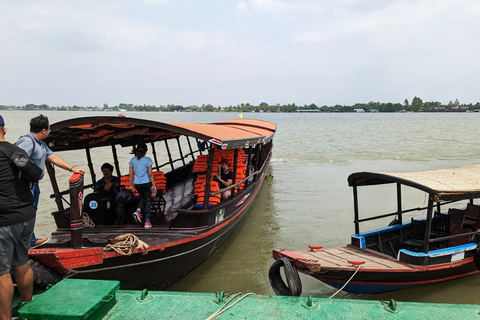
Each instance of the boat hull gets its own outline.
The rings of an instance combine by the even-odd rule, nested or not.
[[[298,271],[321,281],[335,288],[358,294],[366,294],[379,293],[422,286],[456,279],[475,274],[479,272],[477,268],[472,255],[467,254],[466,258],[455,262],[431,265],[418,266],[401,262],[390,257],[351,246],[346,247],[312,250],[305,250],[291,251],[274,249],[273,253],[274,259],[288,258]]]
[[[349,292],[361,294],[370,294],[386,292],[417,287],[423,286],[456,279],[475,274],[479,272],[476,268],[473,262],[461,266],[448,269],[434,271],[428,270],[418,270],[407,273],[397,274],[389,272],[383,272],[379,271],[371,272],[358,272],[356,276],[342,289]],[[324,273],[312,273],[314,274],[305,273],[335,288],[342,288],[348,280],[353,274],[353,272],[339,272],[332,271]]]
[[[209,227],[192,229],[181,236],[182,231],[164,229],[163,231],[153,228],[146,231],[143,228],[139,229],[139,239],[141,234],[148,234],[150,238],[155,236],[155,231],[159,236],[168,237],[168,233],[174,235],[174,240],[160,245],[152,246],[145,252],[137,250],[133,255],[121,255],[115,252],[102,250],[102,248],[73,249],[34,249],[29,252],[30,259],[37,261],[65,278],[108,280],[117,280],[121,282],[122,288],[134,290],[138,289],[161,290],[181,279],[197,268],[215,252],[228,238],[236,229],[253,202],[263,182],[268,166],[267,164],[258,179],[226,205],[210,211],[209,215],[218,216],[218,212],[222,212],[223,220]],[[83,235],[88,237],[88,232]],[[127,232],[133,232],[130,228]]]

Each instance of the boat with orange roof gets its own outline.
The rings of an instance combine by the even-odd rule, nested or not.
[[[57,210],[52,213],[57,227],[47,245],[28,251],[35,272],[36,284],[43,285],[55,282],[62,278],[71,278],[119,280],[123,288],[161,290],[189,274],[213,254],[235,230],[253,202],[264,180],[272,156],[273,140],[277,125],[268,122],[251,119],[240,119],[210,123],[165,123],[137,118],[101,116],[76,118],[52,124],[50,136],[44,140],[55,153],[78,152],[84,150],[88,169],[84,175],[75,174],[70,177],[69,182],[60,180],[53,166],[47,162],[46,167],[53,189],[52,199],[56,202]],[[131,216],[139,200],[128,196],[123,197],[122,214],[120,219],[115,219],[115,205],[111,199],[95,192],[94,187],[98,178],[94,169],[105,162],[112,162],[115,175],[128,184],[128,168],[125,154],[141,141],[149,145],[149,155],[153,160],[153,169],[158,192],[153,196],[152,228],[144,229],[143,225],[135,224]],[[229,167],[233,176],[231,185],[221,190],[214,178],[218,169],[218,162],[222,159],[229,159]],[[221,194],[227,191],[232,195],[227,199],[221,199]]]

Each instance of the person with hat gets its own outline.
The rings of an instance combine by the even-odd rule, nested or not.
[[[30,238],[34,228],[36,214],[33,205],[34,198],[30,190],[29,182],[18,177],[9,162],[10,155],[15,152],[24,152],[23,150],[6,141],[4,137],[7,131],[3,117],[0,115],[0,230],[0,319],[12,319],[12,299],[14,291],[14,287],[10,271],[14,272],[17,287],[20,292],[21,302],[28,302],[32,300],[34,274],[28,262],[28,251],[30,247]]]
[[[31,119],[30,124],[30,132],[18,139],[16,145],[26,151],[31,160],[35,162],[44,172],[45,168],[45,162],[47,161],[63,169],[71,172],[84,174],[85,170],[80,168],[75,168],[67,163],[58,156],[54,154],[52,150],[47,146],[43,140],[47,138],[51,131],[48,117],[41,114],[40,115]],[[33,205],[36,213],[38,207],[40,191],[39,184],[37,183],[31,183],[31,191],[34,197],[34,203]],[[45,238],[37,239],[34,233],[32,233],[31,244],[33,248],[38,247],[46,243],[50,238]],[[40,179],[43,179],[43,172],[42,175]]]
[[[220,162],[219,170],[219,174],[217,174],[216,178],[219,184],[219,188],[222,189],[226,188],[232,184],[233,178],[233,174],[231,170],[229,168],[229,160],[225,158],[223,158]],[[228,199],[231,195],[231,190],[227,190],[222,193],[222,199],[224,200]]]

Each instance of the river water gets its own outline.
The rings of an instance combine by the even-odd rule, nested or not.
[[[307,248],[309,244],[321,244],[327,247],[347,245],[354,230],[352,192],[347,183],[348,174],[358,171],[413,171],[448,168],[478,163],[479,149],[477,137],[480,113],[407,113],[319,114],[245,113],[243,118],[254,118],[272,122],[278,125],[274,141],[274,153],[269,172],[271,178],[265,180],[262,189],[246,217],[232,236],[208,261],[188,276],[167,289],[172,291],[225,292],[254,292],[258,294],[274,294],[268,279],[268,270],[273,261],[271,253],[273,248],[297,249]],[[478,303],[480,299],[480,274],[465,278],[425,287],[374,295],[361,295],[342,293],[335,297],[367,299],[394,299],[402,301],[457,303]],[[127,112],[126,116],[166,122],[208,122],[236,118],[235,113],[140,113]],[[51,212],[56,211],[54,201],[48,198],[52,191],[47,175],[41,182],[42,191],[36,227],[37,236],[48,236],[55,227]],[[379,213],[396,211],[396,202],[389,198],[396,190],[387,190],[385,194],[367,190],[364,194],[360,187],[360,209]],[[6,139],[12,143],[29,129],[29,120],[40,112],[20,111],[2,111],[8,130]],[[302,296],[329,297],[336,291],[317,280],[301,274],[303,289]],[[113,114],[98,112],[49,112],[44,112],[52,123],[73,117]],[[73,166],[87,168],[84,152],[58,154]],[[410,201],[414,207],[423,206],[427,200],[407,191],[405,210]],[[66,190],[68,184],[68,171],[59,176]],[[385,226],[390,221],[381,221],[371,227]]]

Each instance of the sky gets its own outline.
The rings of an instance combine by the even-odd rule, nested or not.
[[[157,106],[170,104],[227,106],[248,103],[255,105],[265,102],[271,105],[282,104],[350,105],[372,101],[402,103],[416,96],[425,101],[476,103],[480,101],[480,0],[314,0],[88,0],[0,1],[0,105],[46,104],[52,106],[113,106],[122,103]]]

